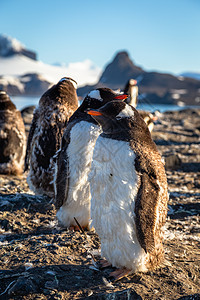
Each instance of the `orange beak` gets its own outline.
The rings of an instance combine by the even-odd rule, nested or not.
[[[93,110],[89,110],[88,112],[87,110],[87,114],[95,116],[100,116],[103,114],[101,112]]]
[[[128,98],[128,95],[126,94],[122,94],[117,96],[113,99],[118,100],[124,100]]]

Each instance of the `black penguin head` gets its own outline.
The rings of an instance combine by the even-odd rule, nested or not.
[[[93,90],[87,95],[83,101],[82,106],[84,110],[91,108],[97,109],[103,106],[107,103],[114,100],[124,100],[128,97],[127,95],[118,93],[108,88],[99,88],[95,90]]]
[[[8,109],[13,111],[16,110],[16,106],[13,103],[10,98],[5,91],[1,90],[0,91],[0,110],[8,110]]]
[[[98,109],[89,109],[87,113],[93,117],[102,127],[104,133],[108,133],[110,134],[115,133],[121,131],[123,131],[129,122],[134,119],[135,111],[137,115],[138,114],[136,110],[131,106],[121,101],[111,101],[102,107]]]

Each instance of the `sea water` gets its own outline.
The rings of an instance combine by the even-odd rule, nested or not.
[[[170,105],[164,104],[146,103],[138,103],[137,108],[137,109],[146,111],[153,112],[157,110],[161,112],[179,110],[189,108],[191,108],[191,106],[186,106]],[[40,97],[32,97],[18,96],[14,96],[16,97],[11,97],[12,100],[16,106],[18,110],[22,110],[24,108],[28,106],[33,106],[31,105],[37,106],[39,102]],[[192,106],[193,108],[195,107],[193,106]]]

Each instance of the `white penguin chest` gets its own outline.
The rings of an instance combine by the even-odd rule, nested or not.
[[[68,146],[66,155],[68,160],[69,168],[69,180],[68,195],[66,201],[56,214],[58,218],[64,226],[76,225],[76,221],[75,223],[74,218],[75,217],[83,227],[89,224],[90,214],[90,201],[91,197],[90,190],[90,186],[88,180],[88,175],[90,171],[94,147],[96,140],[99,135],[101,131],[100,127],[94,124],[82,121],[73,126],[70,133],[70,142]]]
[[[137,264],[141,265],[143,260],[143,250],[139,243],[136,235],[135,216],[134,212],[136,195],[138,191],[138,176],[135,169],[135,154],[130,147],[128,142],[120,141],[104,138],[99,136],[95,146],[91,171],[89,178],[91,185],[91,215],[92,223],[101,240],[101,249],[102,255],[116,267],[125,267],[133,269],[137,269]]]
[[[99,213],[103,218],[105,214],[121,213],[122,211],[126,214],[133,214],[135,197],[138,189],[137,184],[138,178],[134,167],[135,155],[127,142],[103,138],[100,136],[97,140],[94,150],[93,159],[91,170],[89,177],[91,183],[93,212],[101,211],[103,213]]]
[[[70,135],[70,142],[67,150],[68,162],[69,160],[70,192],[73,200],[80,199],[84,200],[84,197],[88,201],[89,192],[88,189],[89,184],[88,181],[88,175],[90,171],[92,158],[93,154],[94,146],[99,135],[101,130],[99,126],[85,121],[81,121],[72,128]]]
[[[69,160],[70,178],[74,177],[73,170],[74,169],[78,173],[77,175],[81,174],[80,173],[85,172],[85,168],[89,168],[90,169],[92,157],[93,155],[94,146],[99,135],[101,131],[100,127],[94,124],[88,122],[82,121],[78,123],[72,128],[70,135],[70,142],[67,151],[68,158]]]

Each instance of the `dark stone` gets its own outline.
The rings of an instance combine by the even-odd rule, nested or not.
[[[10,229],[9,222],[9,221],[5,219],[4,219],[0,221],[1,228],[5,230],[6,231],[8,231],[9,227]]]
[[[197,294],[189,295],[178,298],[177,300],[200,300],[200,294],[199,293]]]
[[[189,163],[184,163],[182,167],[182,169],[186,172],[199,172],[200,168],[200,163],[198,162],[187,162]]]
[[[11,286],[11,287],[8,291],[8,295],[25,295],[30,293],[34,293],[38,292],[38,288],[33,282],[30,278],[20,277],[19,277],[15,284]]]
[[[94,299],[103,300],[128,300],[126,299],[133,300],[142,300],[142,297],[135,292],[134,290],[130,289],[125,289],[127,290],[119,291],[111,293],[98,294],[87,297],[84,299],[96,300]]]
[[[180,168],[182,164],[182,162],[178,154],[172,154],[165,157],[165,169],[168,170],[176,170]]]

